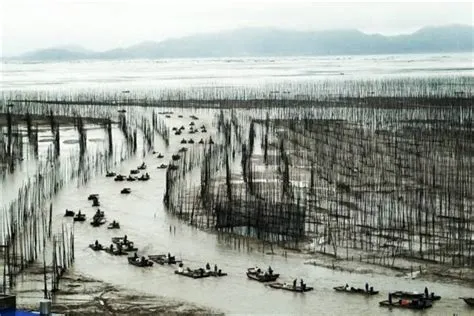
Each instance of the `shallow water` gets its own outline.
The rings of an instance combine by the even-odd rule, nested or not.
[[[250,251],[245,247],[235,249],[232,243],[228,244],[216,235],[201,231],[189,226],[166,213],[162,202],[165,170],[155,169],[162,161],[150,155],[143,160],[147,163],[151,180],[147,182],[116,182],[101,175],[89,182],[86,186],[78,188],[71,186],[60,193],[54,201],[56,223],[71,221],[62,216],[65,208],[76,210],[80,208],[90,218],[95,210],[87,199],[88,194],[95,193],[100,194],[101,208],[109,221],[115,219],[122,223],[120,231],[91,227],[87,222],[75,224],[76,252],[75,270],[101,280],[132,289],[175,299],[182,299],[195,303],[219,309],[230,314],[272,314],[337,315],[343,314],[362,315],[405,315],[412,312],[383,309],[378,306],[378,301],[384,299],[388,291],[401,289],[422,291],[426,287],[444,297],[430,310],[421,314],[452,314],[467,315],[471,313],[457,297],[471,295],[474,289],[457,285],[374,275],[359,275],[303,264],[304,260],[290,255],[287,259],[280,255],[268,256],[255,249]],[[212,265],[216,263],[222,270],[229,273],[228,277],[197,280],[173,275],[173,267],[156,265],[148,269],[142,269],[129,265],[124,257],[114,257],[102,252],[94,252],[87,247],[97,239],[104,244],[110,243],[110,237],[125,235],[139,247],[139,256],[171,252],[184,260],[186,266],[193,268],[202,267],[208,262]],[[303,294],[274,290],[246,278],[245,273],[247,268],[256,265],[266,268],[269,264],[276,272],[281,274],[280,280],[290,282],[295,278],[303,278],[309,286],[314,286],[314,291]],[[335,293],[332,287],[347,283],[362,287],[367,281],[383,294],[369,298]],[[165,160],[180,147],[178,143],[181,137],[176,136],[168,151],[158,141],[154,149],[165,152]],[[140,164],[143,159],[135,158],[122,164],[117,172],[126,173]],[[122,187],[132,187],[131,195],[120,195]],[[196,134],[194,138],[202,137]]]
[[[165,184],[165,170],[155,169],[159,164],[168,162],[170,156],[178,150],[182,136],[173,136],[171,146],[165,151],[162,140],[156,139],[155,150],[165,152],[165,159],[159,160],[150,155],[145,158],[151,178],[148,182],[116,182],[102,175],[94,178],[84,186],[77,186],[74,182],[64,188],[53,201],[55,227],[72,220],[62,217],[65,209],[81,210],[91,217],[95,211],[87,197],[91,192],[100,194],[101,210],[105,211],[108,220],[118,220],[123,228],[119,231],[91,227],[87,221],[74,225],[76,239],[75,248],[76,259],[73,270],[116,285],[175,299],[181,299],[219,309],[229,314],[342,315],[405,315],[413,312],[379,308],[378,301],[385,299],[389,290],[423,290],[425,286],[443,297],[432,309],[415,314],[446,315],[467,315],[474,314],[458,296],[473,296],[474,288],[459,285],[366,274],[352,274],[303,264],[305,260],[291,255],[287,258],[280,255],[270,256],[246,246],[238,249],[215,234],[204,232],[191,227],[167,213],[162,202]],[[101,88],[122,88],[177,87],[229,85],[251,85],[263,82],[282,82],[290,79],[296,83],[332,77],[366,77],[381,78],[385,76],[416,75],[422,76],[435,73],[439,75],[473,74],[472,56],[468,54],[443,56],[417,55],[279,59],[175,61],[132,61],[56,63],[46,64],[9,64],[3,67],[2,89],[38,89],[49,88],[74,89],[91,88],[101,84]],[[140,248],[139,256],[170,252],[183,259],[186,265],[195,268],[204,266],[207,262],[218,265],[223,271],[229,273],[228,277],[197,280],[173,275],[173,267],[157,265],[149,269],[142,269],[129,265],[125,257],[114,257],[102,252],[94,252],[87,247],[97,239],[107,246],[111,237],[126,235]],[[247,279],[245,272],[248,267],[257,265],[264,268],[269,265],[281,275],[280,280],[290,282],[295,278],[303,278],[308,285],[314,287],[314,291],[302,294],[270,289],[259,283]],[[6,196],[13,198],[25,176],[34,172],[34,166],[25,161],[21,172],[1,183],[2,203],[6,202]],[[382,294],[370,298],[335,293],[332,288],[346,283],[362,287],[366,281]],[[77,153],[77,144],[62,142],[77,139],[76,133],[71,131],[61,134],[62,147],[61,158]],[[124,162],[114,171],[126,174],[140,164],[143,159],[135,158]],[[208,126],[214,117],[196,112],[200,119],[198,125],[205,119]],[[105,137],[101,130],[88,133],[88,139]],[[171,126],[190,123],[188,119],[179,120],[173,117]],[[132,187],[132,193],[126,196],[119,193],[123,187]],[[192,136],[196,142],[205,135],[198,134]],[[42,149],[48,148],[48,143],[39,143]],[[92,144],[97,142],[88,142],[88,149],[94,148]]]

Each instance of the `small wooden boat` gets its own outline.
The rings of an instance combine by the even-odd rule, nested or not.
[[[133,252],[138,251],[138,248],[134,246],[134,243],[130,241],[126,242],[128,243],[122,245],[121,248],[122,246],[122,251],[129,252]]]
[[[214,144],[214,142],[212,138],[213,137],[210,137],[209,142],[209,144]]]
[[[196,279],[210,277],[210,274],[205,272],[202,268],[202,270],[190,270],[188,267],[188,270],[178,271],[180,270],[175,270],[175,272],[173,273],[180,275]]]
[[[122,109],[117,111],[119,113],[126,113],[126,110]],[[130,91],[126,92],[129,93],[129,92]],[[124,91],[124,93],[125,93],[125,92]]]
[[[180,148],[178,152],[186,152],[188,149],[185,147],[181,147],[183,148]]]
[[[185,130],[185,127],[183,125],[179,128],[180,132],[181,130]]]
[[[84,214],[79,214],[79,213],[75,215],[73,219],[75,223],[76,222],[82,222],[86,220],[86,215]]]
[[[149,260],[142,258],[140,258],[128,257],[128,260],[129,264],[139,267],[149,267],[153,266],[153,262]]]
[[[143,162],[139,167],[138,165],[137,170],[145,170],[147,167],[145,163]]]
[[[164,158],[164,154],[163,156],[160,152],[160,154],[158,154],[157,158],[162,159],[160,158]]]
[[[190,118],[194,120],[198,120],[198,117],[194,115],[191,115]]]
[[[112,243],[116,244],[127,245],[131,243],[133,244],[133,242],[127,239],[126,242],[124,238],[125,237],[112,237]]]
[[[130,182],[136,181],[136,178],[131,176],[132,175],[129,175],[126,180]]]
[[[313,287],[308,287],[304,286],[303,288],[300,286],[293,287],[291,284],[280,283],[274,282],[276,283],[270,283],[268,286],[275,289],[280,289],[294,292],[298,292],[302,293],[310,291],[314,290],[313,289]]]
[[[464,300],[464,302],[468,305],[472,307],[474,307],[474,297],[461,297],[460,299]]]
[[[94,227],[98,227],[104,224],[105,224],[106,221],[105,218],[98,218],[100,219],[95,219],[89,224]]]
[[[188,142],[188,144],[194,144],[194,140],[193,139],[189,139]]]
[[[114,172],[107,172],[106,175],[106,177],[115,177],[116,175],[116,173]]]
[[[175,154],[173,155],[172,156],[172,160],[176,161],[180,159],[180,155],[176,154]]]
[[[199,142],[199,144],[204,144],[204,140],[202,138]]]
[[[119,222],[113,221],[113,222],[109,224],[107,228],[110,229],[120,229],[120,225]]]
[[[161,264],[159,265],[169,264],[167,265],[180,263],[183,261],[179,260],[176,260],[175,256],[165,255],[167,254],[163,254],[159,255],[149,255],[148,258],[156,263]]]
[[[184,139],[182,139],[180,143],[182,144],[186,144],[188,142]]]
[[[161,164],[161,165],[156,168],[159,169],[165,169],[169,166],[165,164]]]
[[[101,219],[105,217],[105,215],[104,211],[96,210],[98,211],[94,214],[93,219],[94,220],[96,220]]]
[[[380,292],[378,291],[370,291],[370,288],[369,291],[364,290],[366,289],[357,288],[342,286],[337,286],[339,287],[334,287],[333,289],[338,292],[342,292],[352,294],[372,295],[376,295]]]
[[[123,188],[120,193],[123,194],[130,194],[131,193],[131,189],[129,188]]]
[[[394,298],[414,299],[428,299],[432,301],[440,300],[442,296],[436,295],[433,293],[427,295],[424,293],[419,292],[401,291],[396,291],[391,293]]]
[[[67,210],[66,208],[65,215],[63,216],[68,217],[73,217],[75,214],[75,212],[70,210]]]
[[[415,299],[413,300],[401,300],[389,302],[391,301],[387,300],[386,300],[379,302],[379,305],[384,307],[395,308],[402,308],[419,310],[428,308],[432,307],[432,302],[431,300],[421,299]]]
[[[177,127],[173,127],[172,130],[173,131],[177,131],[179,129]]]
[[[165,115],[166,118],[171,118],[171,115]]]
[[[95,200],[99,198],[99,194],[91,194],[88,196],[88,200]]]
[[[181,131],[179,130],[178,129],[175,133],[175,135],[181,135]]]
[[[248,278],[259,282],[274,282],[279,276],[279,274],[271,274],[273,275],[267,274],[257,274],[246,272]]]
[[[128,255],[128,252],[121,251],[114,249],[110,249],[110,247],[106,247],[108,248],[104,248],[104,251],[109,254],[111,255],[118,256]]]
[[[150,177],[148,173],[144,174],[146,175],[140,175],[142,176],[137,179],[140,181],[146,181],[150,180]]]
[[[114,181],[123,181],[127,178],[125,176],[118,174],[120,175],[117,175],[114,179]]]
[[[183,118],[183,115],[178,115],[178,118]]]
[[[201,132],[202,133],[206,133],[208,131],[206,129],[202,129]]]
[[[95,251],[99,251],[104,250],[104,247],[100,244],[96,245],[94,244],[90,244],[89,247],[90,248]]]
[[[130,174],[139,174],[140,171],[137,169],[132,169],[131,171],[130,169]]]

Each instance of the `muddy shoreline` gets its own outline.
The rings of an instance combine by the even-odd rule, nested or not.
[[[79,316],[94,315],[157,315],[161,314],[172,315],[225,315],[221,312],[193,304],[173,299],[134,292],[123,288],[119,288],[112,285],[80,274],[69,270],[61,279],[59,289],[51,298],[53,312],[62,314]],[[41,288],[43,277],[39,269],[32,269],[22,277],[25,281],[20,283],[16,290],[18,308],[26,310],[38,310],[39,303],[43,298],[44,292]]]

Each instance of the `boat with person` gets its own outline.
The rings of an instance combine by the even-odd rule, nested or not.
[[[160,165],[156,168],[159,169],[166,169],[168,166],[169,165],[163,164]]]
[[[290,284],[274,282],[267,285],[270,287],[276,289],[287,290],[287,291],[303,293],[306,292],[311,291],[315,288],[311,287],[303,286],[294,286]]]
[[[474,297],[460,297],[460,299],[464,300],[465,303],[469,306],[474,307]]]
[[[104,250],[104,248],[101,244],[96,241],[96,243],[88,245],[90,246],[88,247],[95,251],[100,251]]]
[[[136,168],[138,169],[136,170],[146,170],[147,166],[144,161],[143,163],[142,161],[142,164]]]
[[[143,176],[143,174],[136,180],[142,181],[146,181],[150,180],[150,177],[148,173],[144,174]]]
[[[158,160],[159,159],[164,158],[164,155],[160,153],[157,155]]]
[[[75,213],[74,211],[66,209],[65,211],[65,215],[63,216],[68,217],[74,217]]]
[[[114,172],[107,172],[106,175],[106,177],[115,177],[116,175],[116,173]]]
[[[136,177],[132,177],[130,174],[126,179],[126,181],[131,182],[136,181],[137,178]]]
[[[120,225],[119,222],[118,222],[114,220],[113,222],[109,224],[107,228],[110,229],[120,229]]]
[[[93,200],[92,206],[95,207],[99,207],[100,206],[100,202],[99,202],[98,198],[94,199]]]
[[[182,263],[182,261],[180,260],[176,260],[176,258],[175,256],[171,256],[169,252],[168,254],[153,255],[149,255],[148,258],[156,263],[161,264],[159,265],[169,264],[167,265]]]
[[[279,274],[270,274],[266,273],[262,274],[263,273],[257,274],[255,274],[247,272],[247,276],[249,279],[264,283],[268,282],[272,282],[276,281],[279,276]]]
[[[125,237],[112,237],[112,243],[119,245],[127,245],[131,243],[133,244],[133,242],[129,240],[128,239],[127,235],[123,236]]]
[[[86,215],[81,213],[80,211],[74,216],[73,221],[76,222],[84,222],[86,219]]]
[[[130,172],[131,175],[138,174],[141,172],[137,169],[134,169],[130,170]]]
[[[366,286],[366,289],[350,287],[349,286],[347,283],[345,286],[338,286],[333,288],[335,291],[340,292],[351,294],[359,294],[371,296],[371,295],[375,295],[379,294],[379,291],[376,291],[372,288],[374,287],[368,287],[368,283]]]
[[[180,275],[196,279],[209,277],[212,276],[203,269],[192,270],[189,268],[188,268],[185,270],[180,271],[179,269],[174,271],[174,273]]]
[[[422,298],[431,300],[432,301],[436,301],[441,299],[441,296],[433,294],[435,293],[433,292],[429,293],[428,289],[426,287],[424,292],[406,291],[399,291],[391,292],[392,297],[396,298],[411,299],[422,299]]]
[[[102,226],[106,222],[105,218],[94,218],[92,222],[91,220],[91,226],[96,227]]]
[[[151,267],[153,266],[153,262],[150,260],[148,260],[144,257],[139,258],[137,257],[128,257],[128,260],[129,264],[139,267]]]

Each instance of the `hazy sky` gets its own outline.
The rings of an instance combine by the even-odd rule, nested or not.
[[[407,1],[403,2],[325,2],[297,0],[259,0],[249,1],[227,0],[171,0],[167,1],[153,0],[0,0],[0,22],[1,46],[3,55],[15,55],[29,50],[55,46],[78,45],[95,50],[104,50],[117,47],[131,45],[144,41],[158,41],[171,37],[177,37],[197,33],[218,31],[242,27],[275,27],[304,30],[316,30],[346,28],[356,28],[365,32],[387,34],[408,33],[427,25],[462,24],[473,24],[473,5],[470,1],[464,2],[440,2],[436,3]]]

